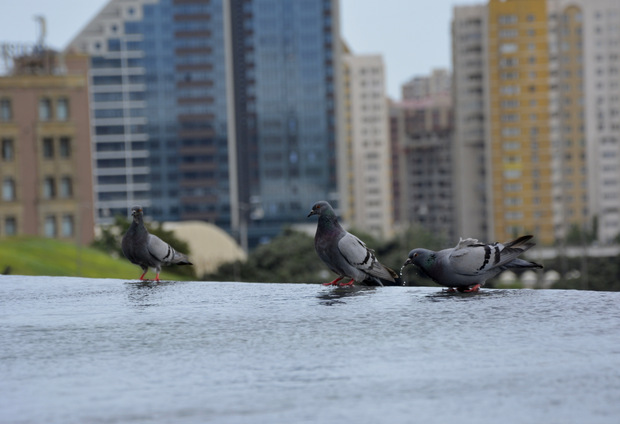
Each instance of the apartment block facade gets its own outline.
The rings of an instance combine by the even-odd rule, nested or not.
[[[620,3],[613,0],[601,0],[591,1],[583,0],[578,2],[561,1],[552,3],[554,12],[561,17],[566,16],[563,31],[572,27],[576,34],[572,40],[561,40],[559,47],[560,54],[580,60],[583,65],[580,73],[576,74],[583,88],[583,96],[578,100],[584,104],[580,112],[584,115],[586,154],[588,206],[589,221],[595,220],[598,240],[603,243],[613,242],[620,232]],[[574,78],[573,74],[565,73],[564,78],[569,79]],[[568,72],[572,71],[569,65],[562,62]],[[565,99],[569,99],[572,93],[565,93]],[[575,113],[566,119],[572,122]]]
[[[489,229],[492,219],[487,209],[489,195],[487,189],[487,174],[486,145],[487,141],[485,109],[486,97],[488,89],[485,84],[487,59],[486,54],[487,14],[485,5],[455,7],[452,24],[452,91],[454,111],[453,168],[453,189],[455,205],[455,223],[457,234],[463,237],[472,237],[489,241],[492,235]]]
[[[70,240],[85,245],[90,243],[94,238],[92,177],[88,105],[87,56],[73,55],[62,58],[52,51],[37,47],[27,54],[13,58],[13,66],[9,74],[0,77],[0,237],[26,235],[40,236]]]
[[[396,227],[403,228],[416,223],[428,230],[451,241],[456,237],[455,228],[452,153],[454,120],[449,80],[449,73],[445,70],[437,71],[430,76],[419,76],[403,87],[403,93],[410,92],[409,98],[390,103],[390,121],[394,168],[394,206]],[[441,75],[442,85],[434,85],[441,88],[430,90],[424,87],[429,87],[437,75]]]
[[[487,203],[488,213],[493,222],[492,235],[499,240],[507,240],[518,234],[532,231],[540,242],[549,243],[554,242],[552,178],[553,166],[549,166],[552,159],[550,114],[550,62],[546,2],[520,0],[507,2],[490,1],[488,5],[487,61],[487,100],[485,114],[487,118],[487,137],[486,150],[488,177],[487,185],[491,197]]]
[[[343,75],[344,102],[343,133],[339,150],[341,157],[339,165],[341,171],[340,196],[343,215],[348,224],[371,233],[377,237],[391,237],[393,230],[392,193],[391,187],[392,173],[392,160],[389,133],[388,106],[385,91],[385,74],[383,61],[380,55],[357,55],[346,52],[343,56]]]
[[[450,91],[451,85],[451,73],[446,69],[439,68],[432,71],[430,75],[419,75],[414,77],[409,81],[403,84],[401,88],[402,100],[419,100],[441,95]]]

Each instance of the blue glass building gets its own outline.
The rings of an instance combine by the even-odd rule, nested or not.
[[[159,221],[206,220],[218,225],[254,245],[279,233],[283,225],[305,221],[310,205],[318,199],[334,199],[336,191],[336,105],[335,82],[339,33],[337,0],[280,1],[276,0],[135,0],[122,2],[111,1],[70,44],[69,48],[88,52],[91,56],[91,103],[93,122],[96,220],[104,223],[117,214],[126,215],[128,208],[137,203],[146,207],[149,216]]]

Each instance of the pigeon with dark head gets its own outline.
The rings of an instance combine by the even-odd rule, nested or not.
[[[359,239],[342,228],[331,205],[325,201],[318,201],[313,207],[308,216],[318,215],[318,223],[315,238],[315,249],[319,257],[327,266],[331,270],[338,275],[337,279],[323,285],[336,285],[345,286],[354,284],[355,282],[379,285],[401,285],[401,280],[396,272],[380,263],[377,259],[373,250],[370,249]],[[338,283],[345,277],[351,279],[346,283]]]
[[[156,276],[155,280],[159,282],[159,274],[161,271],[161,266],[178,265],[192,265],[187,256],[178,252],[171,246],[156,236],[149,233],[144,224],[143,219],[143,209],[139,206],[134,206],[131,213],[133,220],[129,228],[123,237],[121,245],[123,253],[128,260],[134,264],[138,265],[144,270],[139,280],[143,280],[150,267],[156,270]]]
[[[440,285],[449,287],[451,291],[457,290],[461,292],[476,292],[489,279],[508,269],[531,269],[542,268],[543,265],[517,258],[536,244],[528,241],[534,236],[526,235],[506,243],[484,244],[475,239],[469,238],[460,240],[456,247],[442,250],[438,252],[420,248],[411,250],[403,266],[414,264],[427,276]]]

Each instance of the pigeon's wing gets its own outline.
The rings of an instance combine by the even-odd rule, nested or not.
[[[394,278],[383,265],[380,264],[376,258],[374,251],[370,249],[359,239],[355,236],[347,232],[338,242],[338,248],[343,258],[352,266],[372,276],[382,278],[389,280],[394,280]]]
[[[458,274],[473,276],[481,274],[485,271],[485,268],[488,264],[490,257],[490,250],[484,249],[489,246],[481,243],[474,239],[461,239],[455,248],[452,249],[447,256],[447,261],[452,271]]]
[[[152,234],[149,234],[147,245],[148,250],[151,256],[153,256],[157,261],[164,262],[169,262],[174,256],[174,249],[167,243],[162,240],[158,237]]]
[[[504,265],[518,257],[520,254],[534,245],[533,243],[526,243],[532,236],[524,236],[505,245],[501,243],[486,244],[478,242],[476,239],[461,239],[457,245],[448,256],[450,266],[454,272],[464,275],[480,275],[494,268]]]

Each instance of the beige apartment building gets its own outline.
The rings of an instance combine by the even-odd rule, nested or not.
[[[342,59],[344,76],[343,81],[344,100],[343,105],[343,123],[339,148],[340,188],[340,206],[343,217],[349,225],[369,232],[378,237],[391,237],[393,230],[392,195],[391,184],[392,174],[390,142],[389,138],[388,105],[385,92],[385,74],[383,61],[380,55],[355,55],[345,51]]]
[[[88,245],[94,238],[94,225],[92,205],[92,174],[87,74],[88,60],[86,56],[72,55],[63,58],[48,50],[35,50],[27,54],[14,58],[8,74],[0,77],[0,237],[24,235],[42,236],[69,240]]]

